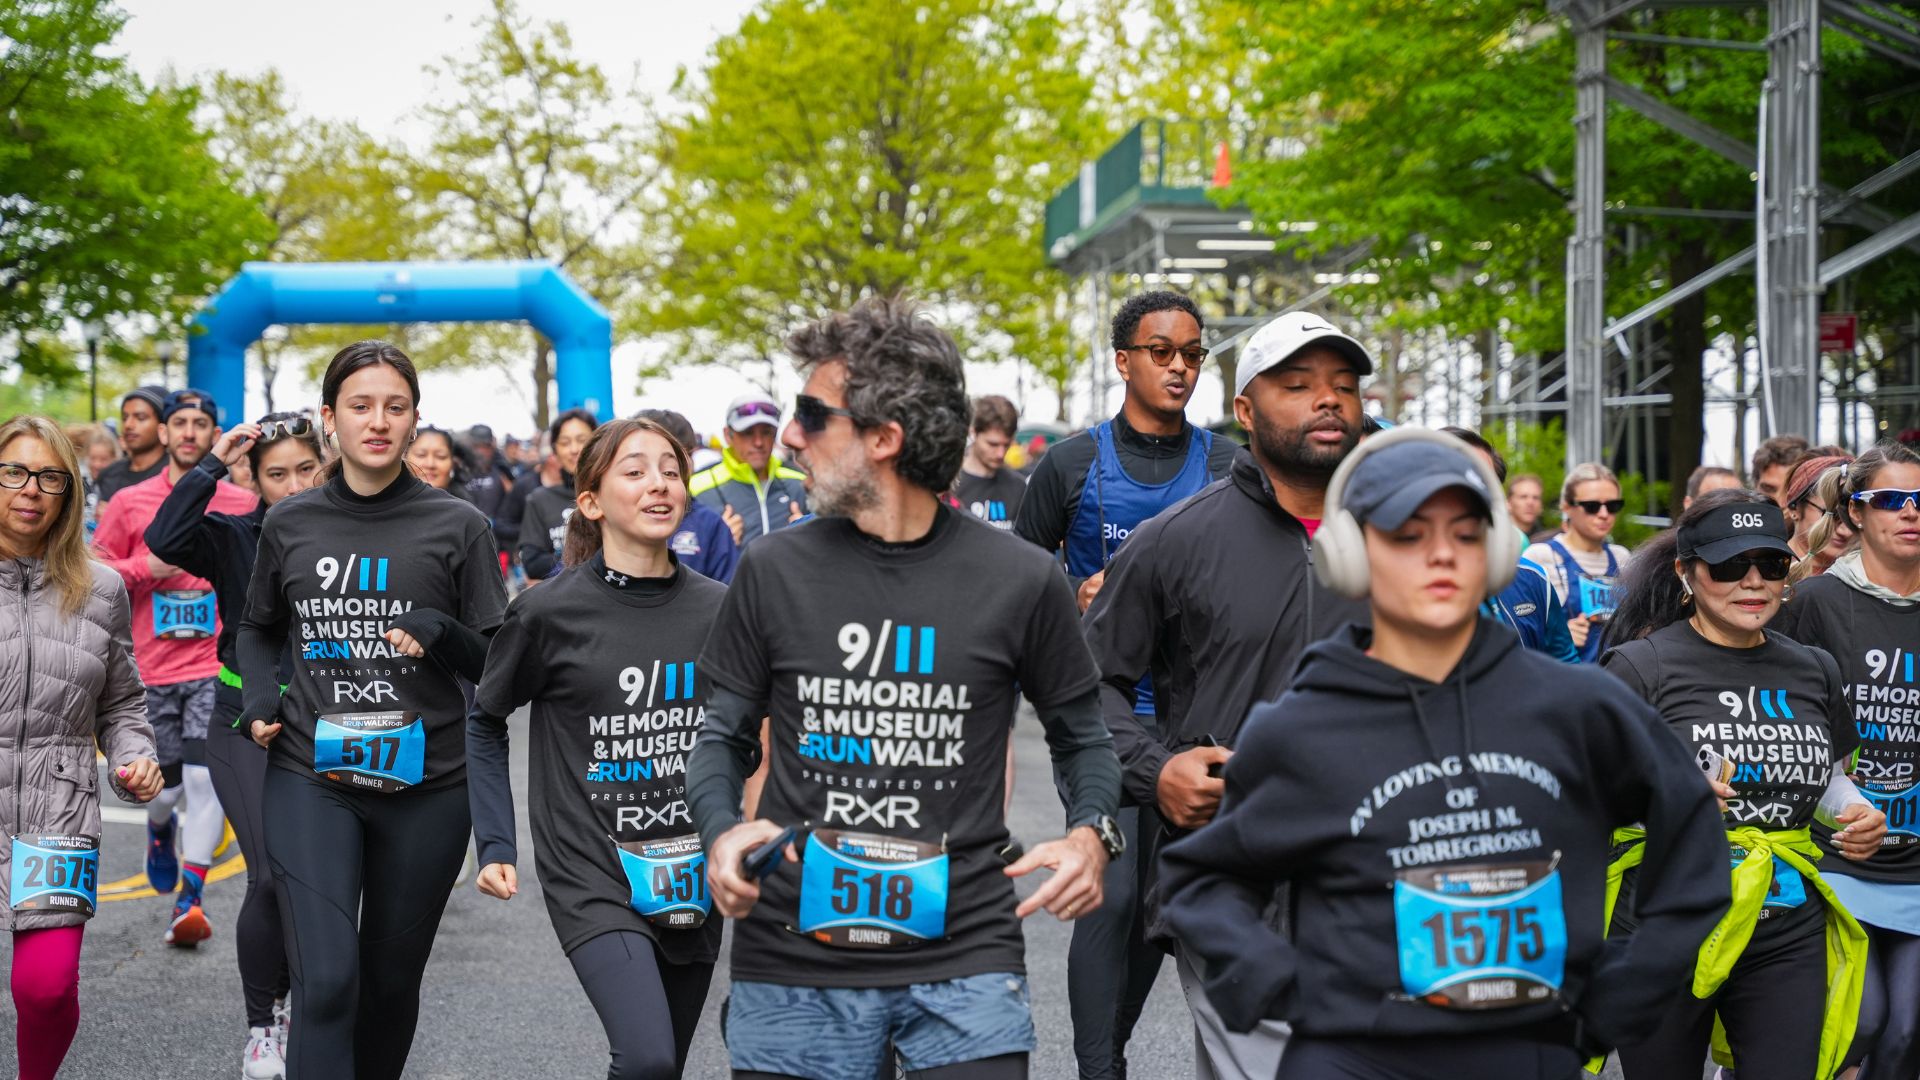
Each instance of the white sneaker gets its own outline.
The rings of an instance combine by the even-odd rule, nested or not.
[[[286,1069],[279,1045],[271,1028],[254,1027],[249,1029],[249,1039],[243,1057],[243,1080],[285,1080]]]
[[[276,1001],[273,1007],[273,1024],[270,1030],[280,1056],[283,1060],[286,1054],[290,1025],[291,1010],[289,1002],[283,998]]]

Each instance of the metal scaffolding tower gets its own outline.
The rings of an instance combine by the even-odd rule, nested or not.
[[[1565,400],[1568,461],[1607,460],[1608,426],[1634,431],[1636,414],[1670,403],[1670,395],[1649,392],[1661,376],[1634,347],[1634,332],[1676,303],[1749,266],[1756,277],[1758,400],[1762,435],[1797,432],[1818,440],[1822,397],[1818,307],[1823,290],[1874,260],[1901,247],[1920,252],[1920,213],[1899,220],[1867,200],[1920,167],[1920,153],[1911,154],[1848,191],[1834,189],[1819,180],[1820,39],[1823,28],[1847,35],[1882,56],[1920,69],[1920,28],[1871,0],[1766,0],[1769,34],[1760,42],[1666,36],[1623,29],[1623,18],[1643,10],[1700,6],[1759,7],[1736,0],[1552,0],[1551,8],[1569,17],[1576,37],[1576,166],[1573,234],[1568,245]],[[1755,243],[1625,316],[1608,318],[1605,293],[1607,258],[1606,120],[1609,105],[1622,105],[1756,174]],[[1676,48],[1724,48],[1766,52],[1769,72],[1758,92],[1757,145],[1750,145],[1607,73],[1608,40],[1649,42]],[[1832,219],[1873,230],[1871,236],[1822,261],[1820,257],[1820,224]],[[1552,411],[1537,375],[1514,382],[1517,400],[1507,411]],[[1660,208],[1659,213],[1721,217],[1725,212]],[[1626,467],[1652,475],[1642,461],[1628,460]]]

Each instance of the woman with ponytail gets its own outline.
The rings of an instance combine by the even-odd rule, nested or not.
[[[1779,627],[1789,636],[1830,651],[1836,658],[1862,751],[1853,774],[1866,798],[1888,815],[1886,838],[1862,862],[1835,863],[1830,879],[1834,892],[1866,928],[1871,941],[1858,1038],[1848,1061],[1866,1060],[1860,1075],[1868,1080],[1920,1076],[1920,820],[1920,786],[1916,786],[1916,768],[1920,763],[1920,727],[1913,722],[1920,699],[1914,654],[1920,650],[1920,455],[1898,442],[1884,442],[1867,451],[1843,471],[1825,474],[1816,497],[1833,510],[1832,524],[1857,534],[1858,547],[1838,557],[1826,573],[1801,583]],[[1824,522],[1810,540],[1817,551]],[[1829,847],[1824,829],[1815,835]]]
[[[1630,566],[1615,623],[1616,645],[1601,664],[1653,707],[1694,753],[1720,797],[1732,866],[1732,904],[1699,951],[1690,977],[1652,1038],[1618,1048],[1626,1080],[1697,1080],[1707,1051],[1744,1080],[1801,1080],[1832,1077],[1850,1043],[1859,1000],[1865,936],[1814,864],[1823,858],[1809,831],[1817,815],[1833,831],[1831,848],[1848,860],[1866,860],[1884,833],[1885,817],[1862,798],[1843,770],[1858,743],[1834,658],[1767,628],[1785,597],[1792,555],[1787,517],[1776,504],[1753,491],[1713,490],[1692,502],[1672,529],[1643,544]],[[1644,831],[1630,828],[1616,834],[1617,899],[1610,904],[1612,933],[1632,934],[1647,914],[1634,867]]]
[[[610,1048],[609,1078],[678,1076],[703,1007],[722,933],[705,889],[705,856],[685,803],[685,760],[703,719],[706,684],[694,665],[726,588],[681,566],[669,545],[687,511],[689,463],[683,448],[654,421],[623,418],[596,429],[575,458],[577,491],[564,542],[566,569],[517,599],[493,643],[468,729],[471,804],[480,863],[479,890],[504,901],[518,894],[517,853],[506,717],[531,700],[528,810],[546,909],[560,943],[604,1025]],[[610,716],[619,732],[645,733],[609,740],[604,724]]]

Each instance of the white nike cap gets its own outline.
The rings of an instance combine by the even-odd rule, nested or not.
[[[1278,317],[1262,326],[1251,336],[1241,352],[1236,381],[1236,395],[1243,394],[1254,377],[1283,363],[1308,346],[1321,345],[1342,353],[1352,361],[1359,375],[1371,375],[1374,370],[1373,358],[1361,343],[1338,330],[1323,317],[1307,312],[1293,312]]]

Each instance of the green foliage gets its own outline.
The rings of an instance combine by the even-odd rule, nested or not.
[[[1540,528],[1560,525],[1559,500],[1567,469],[1565,428],[1557,421],[1548,423],[1518,424],[1511,430],[1497,425],[1489,426],[1482,434],[1498,449],[1507,465],[1508,478],[1528,473],[1542,478],[1544,512]],[[1637,473],[1620,474],[1622,497],[1627,505],[1613,533],[1613,540],[1632,550],[1661,528],[1630,520],[1633,515],[1664,517],[1671,487],[1666,481],[1651,481]]]
[[[190,313],[190,300],[209,292],[270,237],[270,226],[251,199],[231,190],[194,119],[196,96],[190,88],[146,88],[112,46],[125,17],[106,0],[6,0],[0,4],[0,190],[0,324],[0,334],[15,339],[19,361],[37,374],[48,373],[49,350],[25,342],[34,335],[56,333],[69,318],[143,316],[178,323]]]
[[[792,326],[867,295],[905,292],[935,305],[971,360],[1023,359],[1056,383],[1071,374],[1060,280],[1039,249],[1044,204],[1102,135],[1089,113],[1090,79],[1078,68],[1063,21],[1035,0],[769,0],[714,46],[699,77],[683,73],[677,90],[686,112],[665,122],[662,155],[669,172],[656,242],[660,286],[647,297],[632,325],[671,338],[682,362],[744,362],[771,352]]]

